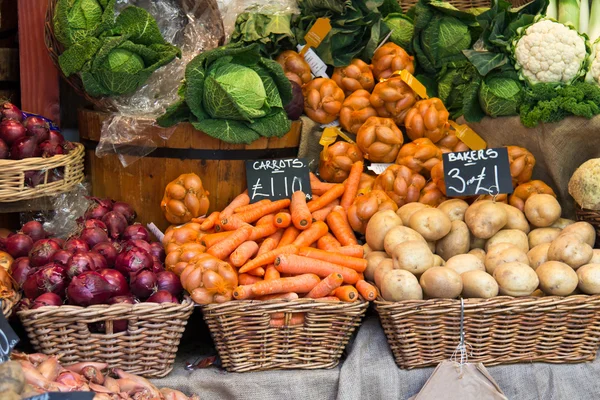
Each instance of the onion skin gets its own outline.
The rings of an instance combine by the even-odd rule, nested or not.
[[[21,257],[28,256],[28,255],[32,248],[34,243],[32,239],[28,236],[22,233],[18,233],[8,237],[5,241],[5,246],[6,250],[14,259]]]
[[[148,242],[150,241],[150,236],[148,230],[142,225],[138,223],[126,227],[122,235],[124,240],[142,240]]]
[[[73,253],[66,250],[59,250],[53,255],[52,260],[52,261],[62,265],[62,266],[66,266]]]
[[[39,267],[50,263],[55,253],[62,249],[56,241],[49,239],[43,239],[36,242],[33,246],[29,254],[31,262],[34,267]]]
[[[155,257],[157,257],[163,264],[167,256],[166,255],[165,250],[160,242],[154,242],[150,244],[150,254]]]
[[[123,202],[115,202],[113,205],[112,210],[121,213],[126,219],[129,224],[132,224],[137,216],[136,212],[130,204]]]
[[[23,122],[23,114],[21,110],[13,104],[9,102],[4,102],[0,107],[0,120],[11,119],[19,122]]]
[[[28,276],[36,270],[31,264],[29,257],[20,257],[15,260],[12,264],[10,269],[10,273],[12,277],[20,288],[22,286]]]
[[[47,140],[46,140],[39,144],[39,148],[41,153],[41,156],[47,158],[52,157],[56,155],[61,155],[65,153],[63,148],[61,144]]]
[[[26,158],[37,157],[41,156],[41,151],[37,144],[35,138],[31,137],[25,137],[17,140],[12,144],[11,149],[11,159],[16,160],[21,160]]]
[[[107,213],[111,211],[111,208],[97,202],[94,202],[88,209],[85,214],[84,217],[86,219],[102,219],[103,216]]]
[[[172,294],[173,296],[178,297],[182,293],[183,289],[180,279],[174,272],[168,271],[164,271],[157,274],[157,287],[158,291],[165,290]]]
[[[165,290],[160,290],[155,293],[146,300],[146,302],[163,303],[174,303],[178,304],[179,302],[177,298],[167,291]]]
[[[94,263],[94,270],[97,271],[101,269],[105,269],[108,268],[108,264],[106,259],[100,254],[97,252],[91,251],[87,253],[92,259]]]
[[[51,263],[37,270],[28,276],[22,287],[26,297],[34,299],[44,293],[54,293],[62,297],[64,296],[68,281],[68,279],[65,268],[56,263]]]
[[[50,306],[58,306],[62,305],[62,299],[57,294],[53,293],[44,293],[36,298],[33,302],[31,309],[36,309],[41,307]]]
[[[70,303],[85,307],[97,304],[103,304],[107,302],[111,296],[111,290],[110,285],[107,280],[98,273],[93,271],[85,272],[73,278],[66,291],[66,293]]]
[[[80,238],[86,242],[91,249],[98,244],[104,242],[108,242],[109,239],[106,231],[105,231],[100,228],[97,227],[93,228],[87,228],[82,231]]]
[[[12,146],[16,141],[22,139],[26,137],[26,129],[19,121],[7,119],[0,122],[0,137],[8,146]]]
[[[130,285],[131,293],[135,296],[140,299],[146,299],[152,295],[154,291],[157,284],[157,276],[153,272],[149,271],[142,271],[132,277]]]
[[[111,268],[115,266],[115,261],[118,255],[118,251],[112,244],[108,242],[103,242],[105,243],[100,243],[94,246],[92,250],[93,252],[97,252],[98,254],[102,255],[107,263],[107,268]]]
[[[89,219],[84,221],[83,226],[84,230],[86,228],[94,228],[96,227],[101,229],[107,232],[107,228],[105,224],[99,219]]]
[[[120,253],[115,262],[115,268],[125,276],[132,277],[140,272],[140,271],[152,268],[153,262],[152,257],[145,251],[139,248],[135,248],[129,251]]]
[[[21,227],[21,232],[29,236],[35,242],[42,239],[46,238],[46,233],[43,228],[43,226],[40,222],[36,221],[30,221],[25,224]]]
[[[122,249],[122,251],[126,251],[126,252],[131,250],[134,248],[139,248],[145,251],[151,255],[152,255],[152,249],[151,245],[147,242],[143,240],[128,240],[123,244]]]
[[[71,278],[75,277],[86,272],[93,271],[96,269],[94,261],[90,256],[89,253],[75,253],[69,260],[66,267],[67,275]]]
[[[112,298],[124,296],[131,296],[129,290],[129,286],[125,277],[123,274],[116,270],[107,268],[98,271],[98,273],[104,277],[109,284],[111,288],[112,294]]]
[[[82,240],[77,238],[73,238],[66,241],[64,245],[63,244],[63,249],[72,253],[85,253],[89,251],[89,247],[86,242]]]
[[[27,131],[27,135],[31,136],[35,138],[37,143],[41,143],[49,139],[49,126],[47,122],[41,118],[34,116],[32,116],[23,121],[23,125]]]
[[[108,232],[111,238],[116,239],[123,235],[127,227],[127,221],[125,217],[121,214],[115,211],[111,211],[102,216],[102,221],[107,226]]]

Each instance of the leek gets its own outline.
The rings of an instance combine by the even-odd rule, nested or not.
[[[560,23],[572,25],[576,30],[579,30],[580,12],[580,6],[581,0],[559,0],[558,7],[558,20]]]
[[[548,6],[546,10],[546,16],[550,18],[557,19],[558,19],[558,7],[557,0],[549,0],[549,2]]]
[[[591,6],[591,10],[588,28],[588,35],[592,44],[600,38],[600,0],[593,0]]]
[[[581,7],[580,6],[579,25],[579,33],[586,34],[588,33],[589,15],[589,0],[582,0],[580,1]]]

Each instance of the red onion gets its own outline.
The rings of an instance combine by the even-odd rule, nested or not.
[[[31,309],[36,309],[41,307],[50,306],[58,306],[62,305],[63,301],[62,301],[61,297],[54,293],[44,293],[35,299],[32,304]]]
[[[26,130],[24,126],[18,121],[9,119],[4,119],[0,124],[0,137],[9,147],[18,140],[26,137]]]
[[[112,211],[113,203],[114,203],[111,199],[107,198],[101,198],[93,197],[92,200],[100,205],[109,209],[109,211]]]
[[[157,257],[153,256],[152,255],[153,263],[152,267],[150,270],[156,274],[165,271],[164,265],[163,264]]]
[[[35,268],[31,266],[30,261],[28,257],[18,257],[12,264],[10,270],[11,275],[17,284],[21,287],[29,275],[35,271]]]
[[[117,296],[113,297],[109,300],[108,304],[136,304],[132,296],[128,295],[129,296]],[[113,320],[113,333],[122,332],[127,330],[128,320]]]
[[[122,296],[129,295],[129,286],[125,276],[118,271],[113,269],[102,269],[97,272],[107,280],[111,287],[112,292],[112,296]]]
[[[115,268],[123,274],[123,275],[131,277],[141,271],[152,268],[153,261],[151,256],[145,251],[139,248],[134,248],[128,251],[120,253],[115,262]]]
[[[150,253],[151,255],[156,257],[162,262],[164,262],[166,257],[165,251],[161,243],[159,242],[154,242],[150,244],[151,249]]]
[[[178,299],[166,290],[159,290],[148,298],[145,302],[164,303],[179,303]]]
[[[43,239],[36,242],[33,246],[29,254],[31,262],[34,267],[39,267],[49,263],[54,255],[58,251],[62,249],[57,242],[53,240],[49,239]]]
[[[73,238],[66,241],[63,247],[63,249],[68,251],[72,253],[88,252],[90,250],[89,247],[86,242],[81,239],[77,238]]]
[[[44,157],[52,157],[52,156],[64,154],[64,151],[62,145],[56,142],[48,141],[50,140],[46,140],[39,144],[39,148],[41,152],[41,156]]]
[[[93,228],[95,227],[103,229],[104,231],[108,231],[106,226],[101,220],[97,219],[89,219],[84,221],[83,226],[85,228]]]
[[[86,272],[95,270],[95,265],[94,261],[88,253],[77,253],[72,255],[67,264],[66,268],[67,272],[67,275],[72,278]]]
[[[179,277],[174,273],[170,271],[164,271],[157,274],[157,290],[166,290],[174,296],[179,296],[183,290]]]
[[[0,160],[9,158],[9,147],[1,138],[0,141]]]
[[[13,104],[9,102],[4,102],[0,107],[0,119],[4,120],[9,119],[15,120],[21,122],[23,119],[23,114],[21,110]]]
[[[16,160],[21,160],[26,158],[37,157],[41,156],[41,152],[37,144],[35,138],[31,137],[25,137],[16,140],[12,145],[11,150],[11,159]]]
[[[53,255],[52,260],[52,261],[57,263],[63,266],[67,265],[69,260],[73,254],[72,252],[64,250],[59,250]]]
[[[52,142],[55,142],[62,145],[63,144],[65,140],[63,136],[60,132],[52,130],[50,130],[49,134],[49,138],[48,140]]]
[[[25,174],[25,184],[29,187],[33,187],[33,188],[39,185],[44,183],[45,175],[46,174],[42,171],[26,171]]]
[[[62,248],[64,246],[65,242],[65,240],[60,238],[54,237],[56,238],[52,238],[49,240],[55,241],[59,246],[60,247]]]
[[[145,299],[152,295],[155,290],[155,287],[157,283],[157,276],[153,272],[144,270],[132,277],[130,285],[130,289],[132,294],[137,297],[141,299]]]
[[[127,221],[123,215],[115,211],[111,211],[106,214],[102,217],[102,221],[106,224],[109,234],[111,238],[115,239],[119,237],[123,234],[127,227]]]
[[[111,296],[111,286],[105,278],[97,272],[89,271],[90,272],[85,272],[73,278],[66,291],[70,303],[85,307],[90,305],[106,303]]]
[[[122,236],[124,240],[143,240],[149,243],[150,237],[148,230],[142,225],[137,223],[127,227],[124,232]]]
[[[110,211],[111,211],[110,208],[106,207],[105,206],[95,202],[89,207],[84,216],[85,219],[101,219],[104,215]]]
[[[141,240],[129,240],[125,242],[124,242],[122,246],[122,251],[126,251],[125,252],[137,247],[145,251],[151,255],[152,249],[149,243],[145,241]]]
[[[87,243],[90,248],[92,248],[99,243],[108,242],[107,232],[100,228],[97,227],[93,228],[87,228],[82,231],[80,235],[80,238]]]
[[[127,294],[125,295],[115,296],[110,299],[107,304],[135,304],[135,300],[131,294]]]
[[[68,153],[76,148],[75,144],[69,141],[65,141],[64,143],[63,141],[62,147],[64,151],[64,154],[70,154]]]
[[[92,259],[94,263],[94,270],[96,271],[102,269],[108,268],[108,264],[106,259],[100,254],[97,252],[91,251],[87,253]]]
[[[64,167],[59,167],[51,170],[48,176],[48,178],[47,182],[50,183],[59,181],[64,180]]]
[[[124,216],[129,224],[133,223],[137,215],[133,208],[130,204],[123,202],[114,202],[112,210],[120,213]]]
[[[68,281],[66,270],[58,264],[54,263],[50,263],[34,272],[27,277],[22,287],[26,297],[34,299],[44,293],[54,293],[62,297],[64,296]]]
[[[28,135],[36,138],[38,144],[44,141],[49,139],[49,124],[43,119],[39,117],[35,116],[31,116],[26,119],[23,123]]]
[[[43,226],[40,222],[36,221],[30,221],[25,224],[21,227],[21,232],[31,237],[34,242],[46,238],[46,233],[43,228]]]
[[[4,245],[8,253],[15,259],[21,257],[27,256],[31,250],[34,243],[32,239],[27,235],[21,233],[17,233],[17,234],[10,236],[5,240]]]
[[[108,242],[104,242],[98,244],[94,246],[92,250],[103,256],[107,263],[107,267],[113,268],[117,257],[118,253],[114,246]]]

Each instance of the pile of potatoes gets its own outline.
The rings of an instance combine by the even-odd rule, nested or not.
[[[596,234],[591,224],[561,218],[561,206],[553,196],[546,194],[535,194],[527,199],[523,211],[508,204],[486,200],[477,201],[470,205],[461,199],[447,200],[435,208],[419,203],[409,203],[399,208],[397,212],[389,210],[377,212],[368,223],[366,230],[365,256],[368,262],[365,278],[376,283],[383,298],[388,301],[417,300],[432,298],[491,298],[499,295],[518,296],[568,295],[580,293],[589,294],[600,294],[600,250],[593,250]]]

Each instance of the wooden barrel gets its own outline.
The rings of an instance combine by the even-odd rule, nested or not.
[[[195,173],[202,178],[205,189],[210,192],[210,211],[223,209],[231,200],[246,188],[245,160],[293,157],[297,156],[301,132],[301,122],[293,122],[291,131],[281,138],[262,138],[249,145],[237,145],[225,143],[194,129],[191,124],[183,123],[179,124],[169,139],[157,141],[158,148],[147,156],[140,159],[127,167],[123,167],[117,154],[110,154],[100,158],[96,157],[95,150],[100,138],[102,123],[110,114],[81,109],[79,113],[80,142],[86,147],[86,173],[90,176],[93,196],[106,197],[131,203],[139,215],[138,220],[143,223],[153,222],[160,228],[164,230],[169,224],[164,217],[160,208],[160,204],[166,185],[183,173]],[[159,138],[154,129],[148,129],[147,137]],[[126,152],[136,153],[136,147],[132,145],[122,150]]]

